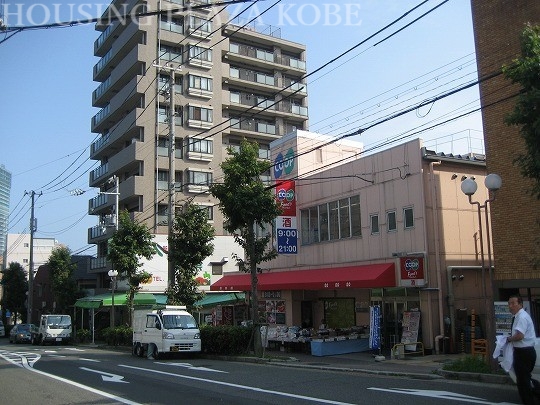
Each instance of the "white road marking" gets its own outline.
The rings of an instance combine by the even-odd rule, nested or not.
[[[287,393],[248,386],[237,384],[218,381],[202,378],[189,376],[144,368],[125,365],[118,365],[122,367],[159,374],[171,376],[185,379],[198,381],[206,383],[226,386],[241,389],[274,395],[316,402],[337,405],[352,405],[354,404],[342,402],[329,400],[301,395]]]
[[[184,367],[191,370],[202,371],[206,371],[218,373],[227,373],[229,372],[218,370],[212,369],[204,367],[198,367],[194,366],[189,363],[174,363],[154,362],[157,364],[163,364],[170,365],[178,367]]]
[[[121,397],[81,384],[61,377],[38,370],[32,367],[24,356],[20,356],[21,364],[17,364],[4,357],[5,354],[10,352],[0,351],[0,357],[4,358],[8,361],[14,364],[24,368],[28,370],[51,378],[82,389],[125,404],[130,405],[143,405],[143,404],[125,399]]]
[[[103,380],[104,381],[113,382],[126,383],[130,383],[127,381],[123,381],[124,377],[119,375],[114,374],[105,372],[98,370],[91,369],[84,367],[80,367],[80,369],[91,372],[100,374]]]
[[[99,363],[102,361],[98,360],[85,358],[80,358],[78,359],[83,361],[94,362]]]
[[[398,388],[388,389],[371,387],[367,389],[373,390],[396,393],[410,395],[427,397],[450,400],[474,403],[485,404],[495,404],[495,403],[476,397],[465,395],[460,394],[447,391],[429,390],[407,389],[402,389]],[[514,405],[514,404],[505,402],[501,402],[496,404],[505,405]]]

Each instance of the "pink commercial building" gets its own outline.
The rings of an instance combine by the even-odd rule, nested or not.
[[[427,150],[418,139],[365,156],[361,143],[344,140],[336,142],[329,137],[298,130],[272,143],[271,152],[278,198],[284,202],[285,212],[276,220],[278,258],[265,264],[258,277],[259,302],[262,319],[269,324],[317,329],[320,323],[337,334],[351,329],[366,334],[370,321],[370,307],[378,306],[382,314],[380,328],[384,347],[391,347],[404,337],[404,314],[411,311],[420,313],[418,333],[413,340],[421,342],[426,350],[439,350],[444,343],[454,350],[467,343],[472,309],[476,312],[480,333],[484,333],[488,300],[485,292],[486,274],[481,265],[477,211],[460,189],[462,180],[473,177],[481,184],[486,175],[485,156],[476,154],[448,155]],[[214,291],[249,291],[251,287],[249,273],[226,273],[210,287]],[[474,198],[484,201],[488,195],[481,186]]]

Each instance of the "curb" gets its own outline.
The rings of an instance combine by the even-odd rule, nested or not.
[[[435,372],[444,378],[448,379],[457,380],[472,381],[488,383],[495,384],[509,384],[513,385],[514,383],[508,375],[475,373],[467,372],[458,372],[439,369]]]

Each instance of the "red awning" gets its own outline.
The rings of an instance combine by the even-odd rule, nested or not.
[[[275,272],[271,271],[258,274],[258,290],[312,290],[360,288],[396,287],[395,263],[393,263],[358,266],[286,271]],[[247,273],[225,274],[220,280],[210,286],[210,291],[251,291],[251,275]]]

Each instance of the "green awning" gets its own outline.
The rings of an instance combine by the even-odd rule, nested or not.
[[[89,309],[93,308],[108,307],[112,306],[112,294],[103,294],[81,298],[76,301],[75,306],[79,308],[84,308]],[[152,305],[156,303],[156,299],[153,294],[147,293],[136,293],[134,297],[134,305]],[[114,306],[125,306],[127,302],[127,294],[123,292],[114,294]]]
[[[233,304],[239,302],[245,302],[245,293],[210,293],[206,294],[204,298],[194,303],[194,308],[200,308],[211,307],[219,305]]]

